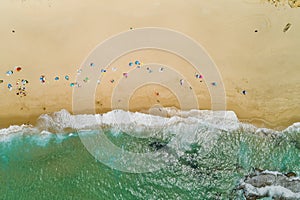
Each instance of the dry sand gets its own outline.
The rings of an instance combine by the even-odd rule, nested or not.
[[[190,36],[204,47],[217,65],[225,86],[227,98],[227,110],[232,110],[236,112],[240,120],[253,123],[259,126],[281,129],[295,122],[300,121],[300,64],[299,60],[300,56],[300,8],[297,8],[297,2],[283,1],[279,4],[258,0],[196,1],[163,0],[92,1],[69,1],[47,0],[9,1],[1,1],[0,12],[2,16],[0,20],[0,79],[5,80],[0,85],[0,127],[6,127],[12,124],[35,123],[36,119],[40,114],[54,112],[64,108],[72,112],[72,88],[68,85],[76,79],[77,70],[90,52],[101,42],[111,36],[132,28],[153,27],[162,27],[176,30]],[[206,85],[194,76],[196,72],[191,65],[182,59],[170,53],[154,50],[143,50],[130,53],[121,57],[110,66],[97,89],[95,101],[97,112],[105,112],[111,109],[111,94],[122,75],[128,68],[128,62],[138,60],[144,63],[160,63],[173,68],[185,77],[191,85],[198,98],[200,109],[210,109],[210,98]],[[145,110],[156,104],[179,107],[179,103],[177,98],[170,90],[159,85],[153,84],[142,87],[135,91],[130,100],[130,109],[134,111]],[[27,97],[17,97],[15,90],[10,91],[6,88],[8,83],[14,85],[18,79],[27,79],[30,83],[26,85]],[[8,77],[5,73],[17,65],[22,66],[22,70]],[[41,85],[39,78],[42,74],[46,76],[46,83]],[[65,74],[71,76],[69,81],[64,79]],[[60,76],[60,81],[54,81],[54,76]],[[287,23],[291,24],[289,29],[284,32]],[[247,95],[241,94],[242,90],[247,90]],[[180,85],[177,79],[171,83]],[[118,67],[117,71],[110,70]],[[114,79],[114,83],[109,82]]]

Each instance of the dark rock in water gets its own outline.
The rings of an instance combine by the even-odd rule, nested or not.
[[[191,161],[187,163],[187,165],[194,169],[197,169],[198,167],[198,163],[195,161]]]
[[[156,150],[158,150],[166,146],[167,144],[168,143],[155,141],[151,143],[148,145]]]
[[[192,159],[181,157],[180,156],[179,162],[184,165],[191,167],[193,169],[198,169],[199,165],[197,161]]]
[[[285,176],[290,177],[296,177],[297,175],[297,174],[293,172],[289,172],[285,174]]]
[[[255,171],[260,172],[260,173],[264,171],[265,170],[263,170],[259,168],[254,168]]]
[[[247,197],[246,196],[246,200],[257,200],[263,198],[263,197],[255,195],[251,195]],[[266,197],[265,195],[264,197]]]

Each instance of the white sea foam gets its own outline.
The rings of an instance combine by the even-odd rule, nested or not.
[[[284,130],[284,132],[300,132],[300,122],[296,122],[298,123],[295,123]]]
[[[18,136],[22,136],[25,133],[30,134],[39,133],[39,130],[36,128],[30,125],[20,125],[22,126],[13,125],[8,128],[2,129],[0,129],[0,142],[8,142],[12,139]]]
[[[282,173],[277,171],[273,171],[265,170],[260,173],[262,174],[270,174],[276,176],[281,175],[285,175]]]
[[[21,132],[27,129],[29,130],[33,127],[29,125],[20,125],[22,126],[12,125],[14,126],[10,126],[9,128],[0,129],[0,135],[6,135],[8,134]]]
[[[279,198],[288,199],[294,199],[292,200],[300,199],[300,193],[297,193],[293,192],[290,190],[281,186],[267,186],[259,188],[257,188],[253,186],[250,184],[244,184],[245,190],[247,195],[251,196],[256,195],[254,196],[267,197]]]
[[[276,176],[284,176],[286,175],[280,172],[276,171],[274,171],[265,170],[260,173],[262,174],[270,174]],[[290,177],[289,180],[292,181],[297,181],[295,180],[300,181],[300,177]]]
[[[230,111],[223,112],[217,111],[202,111],[198,110],[184,111],[178,111],[168,110],[169,118],[140,113],[137,112],[133,113],[129,112],[120,110],[115,110],[104,114],[90,115],[73,115],[69,114],[66,110],[62,110],[51,115],[41,115],[39,119],[39,127],[49,129],[53,129],[57,131],[62,131],[67,128],[78,129],[92,128],[101,126],[106,125],[124,125],[122,126],[128,125],[136,127],[134,128],[144,127],[148,127],[155,128],[164,127],[168,125],[172,125],[177,123],[196,124],[196,123],[220,129],[229,131],[238,129],[242,124],[238,120],[234,112]]]
[[[15,135],[30,134],[38,134],[44,131],[55,133],[60,133],[71,132],[75,130],[90,129],[97,129],[105,127],[109,127],[115,132],[135,132],[138,136],[142,136],[146,137],[154,133],[159,132],[165,136],[171,133],[177,135],[177,139],[184,140],[188,143],[192,141],[196,142],[201,141],[206,137],[212,140],[219,132],[226,131],[244,130],[257,134],[261,133],[268,134],[279,134],[283,132],[290,132],[295,131],[300,132],[300,123],[296,123],[281,132],[276,131],[264,128],[257,128],[250,124],[240,123],[234,111],[215,111],[199,110],[181,111],[169,108],[164,109],[168,117],[164,117],[135,112],[135,113],[119,110],[114,110],[105,114],[87,115],[71,115],[68,111],[64,110],[50,114],[44,114],[39,117],[37,128],[30,125],[12,126],[5,129],[0,129],[0,141],[4,141]],[[177,134],[183,132],[191,134]],[[208,139],[204,141],[210,142]],[[143,133],[145,135],[139,135]]]

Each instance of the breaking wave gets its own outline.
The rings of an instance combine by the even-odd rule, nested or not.
[[[39,117],[36,126],[28,125],[20,125],[22,126],[13,125],[8,128],[0,129],[0,141],[2,142],[7,140],[7,139],[26,134],[31,135],[37,134],[46,135],[53,133],[59,134],[75,132],[79,130],[93,129],[110,128],[116,132],[120,131],[125,132],[160,132],[164,133],[171,132],[175,133],[186,132],[194,132],[196,129],[198,133],[212,133],[214,134],[224,132],[242,131],[259,135],[268,136],[276,136],[287,133],[300,132],[300,122],[295,123],[284,130],[280,131],[264,128],[258,128],[253,125],[240,122],[233,111],[214,111],[200,110],[180,111],[168,108],[164,110],[166,114],[165,116],[160,116],[147,114],[136,112],[135,113],[121,110],[114,110],[104,114],[96,114],[72,115],[67,110],[63,110],[50,114],[44,114]]]
[[[169,108],[164,108],[164,110],[158,109],[163,112],[162,116],[120,110],[116,110],[103,114],[97,114],[71,115],[68,111],[64,110],[50,114],[44,114],[39,117],[36,126],[29,125],[13,126],[0,130],[0,142],[9,142],[18,138],[29,138],[33,143],[43,146],[47,145],[49,141],[54,140],[57,142],[61,142],[71,137],[82,136],[82,132],[95,134],[95,130],[108,131],[115,136],[125,133],[138,138],[152,138],[168,144],[166,146],[174,150],[179,157],[189,150],[193,144],[201,145],[201,149],[202,153],[206,153],[216,146],[221,135],[240,132],[265,138],[281,138],[300,148],[300,140],[299,136],[300,130],[300,123],[296,123],[282,131],[277,131],[265,128],[258,128],[250,124],[240,123],[234,111],[215,111],[199,110],[181,111]]]

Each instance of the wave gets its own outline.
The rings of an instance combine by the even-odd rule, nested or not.
[[[202,126],[208,129],[216,129],[226,131],[231,131],[242,130],[254,133],[267,135],[272,134],[277,134],[289,132],[300,132],[300,122],[295,123],[282,131],[278,131],[266,128],[258,128],[253,125],[240,122],[233,111],[218,111],[198,110],[182,111],[169,108],[164,108],[165,116],[161,116],[135,112],[136,113],[120,110],[114,110],[104,114],[96,114],[72,115],[67,110],[63,110],[50,114],[44,114],[39,117],[37,122],[37,126],[27,125],[22,125],[20,126],[14,125],[4,129],[0,129],[0,137],[6,135],[10,135],[18,133],[29,133],[27,134],[41,133],[44,131],[52,133],[64,133],[86,129],[95,129],[103,127],[111,127],[115,126],[127,130],[135,129],[133,130],[146,131],[150,129],[155,132],[155,129],[169,128],[175,125],[181,124],[179,125],[198,126],[196,127]]]
[[[133,136],[142,137],[158,137],[162,139],[168,139],[171,135],[174,139],[168,144],[169,146],[178,147],[178,143],[185,144],[182,150],[186,150],[191,143],[200,143],[207,147],[211,147],[216,141],[219,134],[227,132],[241,131],[268,137],[274,137],[287,133],[300,132],[300,123],[295,123],[289,127],[282,131],[277,131],[265,128],[258,128],[253,125],[240,122],[233,111],[218,111],[198,110],[182,111],[170,108],[164,108],[163,110],[159,108],[159,112],[163,112],[163,116],[119,110],[114,110],[104,114],[98,114],[72,115],[67,110],[63,110],[50,114],[44,114],[39,117],[37,122],[37,126],[28,125],[14,126],[4,129],[0,129],[0,142],[7,142],[19,136],[30,135],[41,135],[40,140],[44,140],[46,134],[49,138],[49,134],[54,133],[56,138],[60,141],[64,138],[72,137],[77,132],[83,130],[105,130],[109,129],[117,135],[122,132],[129,133]]]
[[[50,114],[44,114],[39,117],[36,126],[29,125],[13,126],[0,130],[0,142],[8,142],[19,136],[30,136],[34,135],[39,137],[33,137],[36,143],[45,145],[50,137],[55,138],[56,141],[60,142],[69,137],[78,136],[78,132],[89,130],[109,130],[115,134],[126,133],[141,138],[151,137],[163,140],[168,141],[168,146],[176,150],[180,154],[189,149],[191,144],[195,143],[200,144],[203,148],[208,150],[215,145],[220,134],[240,131],[258,135],[264,137],[275,137],[294,132],[300,133],[300,123],[296,123],[282,131],[277,131],[265,128],[258,128],[253,125],[240,122],[233,111],[218,111],[198,110],[182,111],[170,108],[159,109],[159,113],[163,113],[161,116],[142,113],[119,110],[114,110],[104,114],[98,114],[72,115],[67,110],[63,110]],[[299,143],[297,137],[294,142]]]

